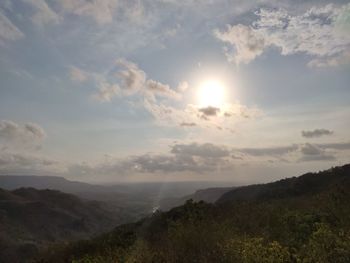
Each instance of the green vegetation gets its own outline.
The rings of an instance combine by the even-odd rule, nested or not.
[[[122,225],[111,232],[93,239],[52,247],[43,253],[38,262],[110,263],[121,262],[211,262],[264,263],[293,262],[346,263],[350,262],[350,164],[315,174],[309,174],[296,178],[286,179],[275,183],[245,188],[244,193],[235,194],[236,189],[226,194],[225,200],[221,199],[215,204],[187,201],[185,205],[173,209],[165,213],[159,212],[134,224]]]

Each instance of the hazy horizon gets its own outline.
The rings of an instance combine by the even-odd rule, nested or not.
[[[260,175],[259,178],[254,179],[250,178],[240,178],[243,180],[238,180],[235,178],[230,178],[233,180],[216,180],[209,178],[206,180],[199,176],[198,179],[194,178],[187,179],[181,180],[175,180],[171,178],[167,180],[163,178],[151,180],[134,180],[136,181],[126,179],[125,181],[119,179],[115,181],[112,177],[111,180],[98,180],[98,178],[77,178],[68,175],[62,174],[42,174],[39,172],[36,174],[21,174],[15,173],[11,174],[1,173],[0,176],[11,177],[20,177],[24,176],[33,177],[53,177],[62,178],[72,182],[80,182],[95,185],[108,186],[112,186],[132,184],[165,184],[169,183],[174,184],[184,184],[189,183],[201,185],[198,189],[206,185],[209,187],[243,186],[253,184],[261,184],[268,183],[276,181],[287,178],[296,177],[309,173],[315,173],[326,170],[330,169],[330,168],[344,165],[349,163],[345,163],[334,166],[311,170],[307,170],[296,173],[291,172],[290,174],[283,174],[283,170],[279,175]]]

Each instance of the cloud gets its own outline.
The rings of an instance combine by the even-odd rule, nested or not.
[[[73,175],[92,176],[97,174],[105,176],[119,176],[130,173],[147,173],[156,174],[188,172],[201,173],[215,170],[216,167],[210,164],[194,158],[191,156],[181,156],[165,154],[145,154],[143,155],[133,156],[123,159],[117,159],[95,165],[96,166],[85,164],[87,163],[73,165],[68,169],[68,173]]]
[[[93,166],[85,163],[72,165],[68,168],[68,173],[76,175],[96,175],[119,176],[124,174],[147,173],[163,175],[163,174],[187,172],[188,173],[204,173],[227,170],[232,166],[232,159],[229,151],[224,146],[217,146],[209,143],[201,144],[194,143],[192,144],[176,144],[171,147],[170,153],[156,154],[148,153],[129,157],[122,159],[111,159]]]
[[[171,147],[171,153],[178,155],[185,155],[196,156],[206,158],[219,158],[226,157],[230,156],[230,152],[226,147],[222,146],[218,146],[210,143],[201,144],[195,143],[191,143],[193,144],[176,144],[172,146]]]
[[[21,168],[28,167],[33,167],[38,165],[42,165],[47,166],[55,164],[57,162],[50,160],[21,154],[13,153],[2,153],[0,156],[0,165],[3,169],[4,166],[17,166]]]
[[[195,115],[194,110],[190,106],[185,109],[178,109],[171,106],[168,106],[161,103],[157,103],[152,100],[144,99],[143,104],[144,108],[152,115],[159,125],[168,126],[178,126],[182,123],[194,123],[198,119]]]
[[[0,44],[6,41],[12,41],[17,40],[24,37],[24,35],[8,18],[3,14],[2,13],[0,9]]]
[[[49,159],[42,157],[20,153],[16,153],[0,152],[0,174],[43,174],[47,175],[47,173],[51,173],[57,169],[58,161]]]
[[[317,144],[317,146],[323,149],[341,150],[350,150],[350,142],[345,142],[341,143],[331,143]]]
[[[179,100],[183,98],[183,93],[189,89],[189,85],[186,81],[180,82],[176,88],[172,88],[168,85],[152,79],[148,78],[147,74],[135,63],[122,59],[118,59],[112,68],[104,73],[88,73],[89,78],[93,79],[96,83],[98,90],[92,97],[101,102],[110,102],[117,96],[121,98],[134,96],[133,99],[140,99],[133,105],[141,105],[153,116],[157,124],[165,126],[184,127],[196,126],[200,128],[214,128],[221,131],[232,131],[231,127],[234,121],[241,119],[254,118],[261,115],[261,111],[256,108],[249,108],[239,103],[227,104],[217,107],[210,106],[203,108],[197,105],[189,104],[180,108],[173,104],[169,105],[167,100]],[[84,81],[86,78],[86,73],[76,68],[72,67],[70,76],[78,81]],[[217,118],[209,118],[214,116]]]
[[[68,175],[93,177],[97,174],[103,177],[109,177],[109,178],[132,175],[149,174],[156,176],[161,176],[165,174],[174,174],[174,175],[190,173],[197,174],[216,175],[221,172],[228,173],[249,160],[249,164],[254,165],[268,162],[271,163],[286,163],[334,161],[336,157],[335,153],[327,150],[332,148],[346,149],[350,149],[350,143],[323,144],[324,146],[306,143],[307,144],[295,144],[287,146],[264,147],[258,148],[235,148],[225,145],[218,145],[211,143],[202,143],[194,142],[192,143],[175,143],[171,145],[169,152],[161,153],[149,153],[130,156],[123,158],[116,158],[110,157],[102,162],[94,164],[82,162],[84,163],[69,165],[67,173]],[[247,155],[255,157],[254,159],[247,159]]]
[[[335,132],[325,129],[314,129],[316,130],[308,131],[302,131],[301,133],[303,137],[307,138],[311,138],[320,137],[326,135],[331,135]]]
[[[335,6],[331,4],[321,7],[314,7],[302,14],[298,15],[290,14],[284,9],[261,9],[256,12],[258,19],[249,26],[245,26],[240,24],[227,27],[224,31],[214,30],[215,34],[218,39],[230,45],[227,47],[231,49],[226,52],[228,59],[237,63],[248,63],[262,54],[265,49],[272,46],[277,47],[282,55],[290,55],[301,53],[308,55],[312,58],[308,65],[320,67],[329,66],[336,66],[349,63],[350,59],[349,53],[350,47],[349,20],[344,18],[349,15],[350,4],[346,4],[342,6]]]
[[[21,0],[29,4],[36,9],[36,11],[32,18],[33,23],[39,26],[43,26],[50,23],[57,24],[61,21],[61,17],[54,11],[48,5],[45,0]]]
[[[205,121],[208,126],[208,122],[202,117],[202,113],[198,112],[198,110],[195,106],[191,105],[187,105],[184,109],[180,109],[165,105],[162,103],[156,103],[156,101],[144,99],[143,105],[148,112],[152,115],[158,124],[164,126],[186,127],[192,126],[205,127],[203,121]]]
[[[323,153],[324,151],[315,145],[309,144],[311,143],[306,143],[303,147],[302,145],[301,151],[303,154],[308,155],[319,155]]]
[[[163,97],[169,98],[177,100],[181,98],[181,95],[174,90],[170,88],[170,86],[151,79],[147,79],[146,73],[137,66],[136,64],[129,61],[120,60],[116,63],[123,68],[116,73],[122,82],[121,86],[123,90],[125,90],[128,95],[138,92],[144,93],[146,96],[150,96],[154,100],[154,96]]]
[[[275,157],[281,159],[278,157],[288,155],[291,159],[288,161],[292,161],[294,155],[296,158],[299,154],[299,161],[318,160],[335,159],[334,152],[331,155],[330,150],[334,150],[338,151],[343,150],[350,150],[350,143],[336,143],[318,144],[314,144],[307,143],[303,144],[295,144],[287,146],[266,147],[256,148],[234,148],[231,150],[235,153],[239,153],[255,157]]]
[[[85,82],[89,78],[89,74],[83,70],[76,67],[71,67],[70,70],[70,79],[73,81],[81,83]]]
[[[110,157],[102,162],[96,163],[79,163],[68,165],[63,174],[71,176],[81,176],[94,178],[97,174],[103,178],[112,178],[131,175],[136,176],[150,175],[159,176],[166,174],[172,175],[189,174],[217,175],[219,173],[228,173],[247,161],[247,156],[252,156],[256,158],[248,160],[251,165],[255,165],[264,162],[274,163],[279,162],[287,163],[332,161],[336,160],[336,155],[332,152],[327,150],[333,149],[350,150],[350,143],[335,143],[318,145],[309,143],[296,145],[254,148],[232,148],[226,145],[218,145],[211,143],[202,143],[194,142],[192,143],[177,143],[170,145],[170,152],[160,153],[149,153],[130,156],[123,158],[116,158]],[[59,170],[59,162],[32,155],[28,155],[4,152],[0,154],[0,173],[7,173],[16,174],[25,172],[30,173],[47,172],[53,169]]]
[[[38,125],[34,123],[26,123],[24,126],[24,130],[35,138],[40,139],[42,139],[46,137],[46,134],[44,130]]]
[[[92,0],[94,1],[88,0],[57,0],[60,4],[64,10],[66,12],[81,16],[85,16],[93,18],[98,24],[103,25],[113,22],[113,16],[120,0],[98,0],[100,1]]]
[[[178,100],[181,98],[181,95],[169,87],[169,85],[166,85],[156,81],[149,79],[151,80],[147,80],[146,85],[146,89],[148,93],[149,91],[151,95],[156,95],[161,97],[165,97],[173,99]]]
[[[101,82],[99,88],[97,89],[99,89],[97,93],[93,95],[94,96],[92,97],[101,102],[108,102],[112,100],[116,95],[120,94],[120,88],[118,85],[114,84],[107,83],[105,82]]]
[[[262,115],[262,111],[256,108],[249,108],[245,106],[238,103],[232,104],[226,104],[221,107],[216,107],[210,106],[202,108],[195,105],[189,104],[182,110],[176,109],[172,107],[161,105],[152,105],[155,103],[148,102],[146,107],[150,112],[159,114],[154,114],[155,117],[159,119],[164,119],[165,115],[169,120],[172,119],[174,123],[194,123],[199,126],[207,126],[210,121],[210,117],[217,117],[217,121],[225,124],[225,121],[232,120],[236,120],[242,118],[247,119],[252,119],[258,117]],[[218,122],[213,122],[217,128]]]
[[[259,117],[263,115],[263,112],[259,109],[255,107],[251,108],[249,108],[246,106],[239,103],[236,103],[232,104],[227,104],[222,107],[223,116],[227,118],[234,117],[241,117],[247,119],[251,119]]]
[[[189,85],[187,81],[182,81],[184,82],[180,82],[177,88],[177,91],[180,92],[185,92],[187,89],[188,91]]]
[[[301,149],[302,157],[298,160],[301,161],[331,161],[336,159],[334,155],[328,153],[323,149],[315,145],[308,143],[307,143],[301,147]]]
[[[25,123],[24,125],[20,125],[14,122],[5,120],[1,120],[3,121],[0,121],[0,139],[4,139],[6,141],[27,142],[38,141],[42,140],[46,137],[46,133],[45,132],[40,126],[34,123]]]
[[[124,96],[131,96],[136,94],[140,95],[149,100],[156,101],[156,98],[167,98],[177,100],[181,99],[181,94],[174,90],[170,86],[148,78],[145,72],[139,68],[137,64],[126,60],[121,59],[116,61],[116,67],[105,75],[99,75],[97,78],[99,88],[99,92],[93,96],[102,101],[111,101],[113,97],[117,95]]]
[[[158,155],[153,155],[147,154],[140,156],[136,157],[131,160],[136,170],[142,172],[146,172],[150,173],[159,172],[171,173],[178,172],[204,172],[209,167],[190,156],[180,156]]]
[[[311,60],[308,64],[309,67],[314,68],[319,68],[336,67],[345,65],[349,63],[350,59],[350,51],[345,51],[342,53],[338,55],[340,56],[332,56],[324,58],[319,58]]]
[[[202,108],[195,105],[189,104],[184,108],[180,109],[150,100],[144,99],[143,105],[147,111],[151,113],[159,125],[182,127],[196,126],[199,128],[208,129],[206,128],[213,129],[224,132],[232,132],[232,125],[239,120],[248,118],[252,119],[262,114],[261,111],[255,108],[249,108],[243,105],[237,104],[239,103],[225,105],[221,107],[222,109],[215,107],[208,107]],[[229,115],[225,114],[229,112]]]
[[[239,25],[232,26],[228,25],[226,31],[222,32],[218,30],[214,31],[215,36],[222,41],[230,44],[235,47],[233,51],[227,51],[226,54],[228,57],[229,61],[235,62],[237,64],[244,63],[246,64],[253,60],[258,56],[262,54],[266,46],[264,37],[256,30],[251,27],[238,24]]]
[[[320,161],[332,161],[336,160],[336,157],[332,155],[322,154],[318,154],[320,155],[308,155],[302,156],[299,160],[299,162],[303,162]]]
[[[98,87],[98,92],[92,97],[102,102],[110,102],[114,97],[118,95],[123,96],[129,96],[134,94],[138,92],[144,88],[146,80],[146,75],[144,71],[140,70],[136,64],[125,60],[121,59],[116,61],[117,71],[114,67],[109,73],[105,74],[93,74]]]
[[[7,10],[12,11],[13,9],[13,2],[12,4],[11,0],[4,0],[0,2],[0,7],[4,9],[5,10]]]
[[[271,158],[275,158],[279,161],[287,162],[291,163],[292,162],[323,161],[327,161],[336,160],[341,151],[345,151],[350,150],[350,143],[343,142],[341,143],[336,143],[314,144],[307,143],[303,144],[295,144],[287,146],[264,147],[258,148],[232,148],[232,152],[237,155],[238,154],[243,154],[243,156],[251,156],[256,158],[256,161],[263,160],[267,157]]]
[[[216,115],[220,112],[220,108],[209,106],[207,107],[198,109],[198,111],[204,115],[205,116],[218,116]]]
[[[298,149],[298,145],[294,144],[293,145],[287,146],[269,147],[255,148],[238,148],[233,150],[245,154],[247,154],[253,156],[278,156],[287,154],[295,151]]]
[[[148,78],[147,74],[134,63],[123,59],[119,59],[112,68],[104,73],[88,73],[88,78],[94,80],[99,90],[91,97],[102,102],[108,102],[113,100],[117,96],[120,98],[134,96],[133,99],[140,99],[133,105],[142,105],[154,118],[159,125],[182,127],[197,126],[201,128],[213,128],[223,131],[230,131],[232,130],[228,125],[232,126],[233,122],[240,119],[254,118],[261,115],[261,111],[256,108],[249,108],[239,103],[227,104],[217,107],[210,106],[202,108],[197,105],[188,104],[180,108],[173,104],[169,105],[167,100],[179,100],[183,98],[183,93],[187,92],[189,85],[186,81],[180,82],[176,88],[172,88],[168,85],[152,79]],[[72,67],[70,76],[78,81],[85,81],[87,73],[76,68]],[[215,116],[217,118],[209,118]]]
[[[180,126],[185,127],[193,127],[197,125],[196,123],[192,122],[182,122],[181,121]]]
[[[144,87],[146,80],[146,73],[140,69],[138,67],[135,63],[129,61],[123,60],[117,60],[117,65],[122,67],[122,69],[115,74],[121,79],[122,85],[121,83],[121,88],[127,92],[127,94],[133,94],[135,93]]]

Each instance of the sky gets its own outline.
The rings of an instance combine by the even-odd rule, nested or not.
[[[222,181],[238,184],[266,182],[348,163],[350,158],[350,1],[260,0],[256,1],[212,0],[1,0],[0,8],[0,174],[60,175],[73,180],[97,182],[192,181]]]

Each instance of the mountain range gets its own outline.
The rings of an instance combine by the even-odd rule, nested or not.
[[[48,262],[52,263],[79,262],[143,262],[236,262],[240,263],[261,262],[350,262],[350,207],[348,203],[350,199],[350,164],[315,173],[310,173],[265,184],[260,184],[237,187],[214,187],[198,190],[191,194],[160,199],[158,210],[149,211],[153,198],[160,194],[150,195],[157,186],[150,184],[143,189],[140,185],[127,186],[119,192],[115,190],[121,186],[96,186],[77,182],[73,182],[60,178],[35,177],[21,181],[19,176],[12,183],[9,177],[0,178],[0,185],[10,189],[24,184],[44,188],[60,187],[82,194],[79,196],[50,189],[39,190],[32,187],[28,187],[11,190],[0,189],[0,262]],[[92,201],[86,196],[96,197],[105,201]],[[113,201],[113,196],[121,199]],[[141,208],[142,198],[145,205]],[[124,203],[117,207],[118,202]]]
[[[188,200],[185,204],[164,212],[159,211],[134,223],[118,226],[112,231],[92,239],[72,243],[62,247],[45,251],[38,257],[39,262],[59,263],[64,262],[143,262],[232,262],[245,263],[268,262],[318,262],[327,263],[334,262],[345,263],[350,262],[350,164],[316,173],[311,173],[266,184],[238,187],[226,192],[213,204]]]

